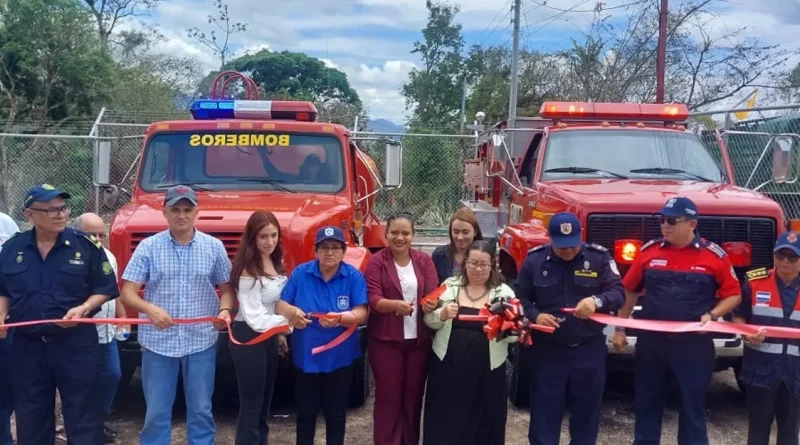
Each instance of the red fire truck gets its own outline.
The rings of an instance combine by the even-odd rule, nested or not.
[[[174,184],[184,184],[196,189],[200,207],[197,228],[223,241],[231,260],[236,252],[246,221],[253,211],[265,209],[275,213],[281,224],[287,270],[314,258],[313,243],[317,228],[328,225],[340,226],[350,238],[344,260],[363,271],[371,254],[386,246],[385,227],[372,211],[376,196],[382,189],[400,187],[402,148],[398,143],[387,143],[385,179],[383,183],[373,159],[357,146],[352,134],[342,125],[317,122],[317,110],[311,102],[257,100],[255,83],[238,73],[225,72],[215,80],[214,87],[225,77],[223,88],[234,79],[242,79],[249,94],[246,100],[216,98],[195,100],[190,109],[193,119],[152,123],[147,130],[130,199],[115,215],[111,224],[110,248],[118,260],[120,276],[138,243],[143,239],[167,228],[162,212],[165,191]],[[128,382],[142,358],[135,329],[130,338],[120,344],[124,383]],[[351,405],[361,405],[367,397],[369,390],[367,361],[361,357],[351,390]],[[226,333],[222,333],[218,365],[230,365]],[[289,361],[282,361],[279,382],[291,378]],[[112,185],[106,193],[116,198],[119,192]],[[220,372],[223,379],[233,378],[233,372]],[[366,346],[366,334],[361,331],[362,346]],[[308,172],[316,169],[315,177]]]
[[[550,216],[562,211],[572,211],[582,220],[584,241],[602,245],[612,252],[623,277],[643,243],[660,236],[659,221],[653,214],[672,196],[688,196],[697,204],[701,213],[698,230],[701,236],[722,246],[728,254],[740,278],[749,268],[772,267],[772,247],[777,235],[787,229],[788,222],[780,206],[760,193],[736,186],[732,164],[722,138],[718,138],[720,153],[711,153],[695,134],[687,130],[688,107],[681,105],[546,102],[541,108],[540,116],[500,123],[480,135],[476,156],[466,162],[465,183],[475,198],[464,203],[477,211],[482,221],[496,222],[499,247],[499,265],[506,279],[514,280],[529,249],[548,241],[547,226]],[[526,352],[514,345],[509,358],[509,394],[512,402],[520,406],[528,403]],[[718,370],[738,367],[742,353],[742,341],[737,336],[715,335]],[[628,365],[637,333],[628,331],[630,347],[618,354],[611,345],[612,328],[607,330],[611,369]]]

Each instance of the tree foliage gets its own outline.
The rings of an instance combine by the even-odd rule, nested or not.
[[[190,28],[187,32],[189,37],[204,45],[220,58],[220,67],[224,66],[229,58],[234,55],[230,47],[230,37],[234,34],[246,31],[249,24],[244,22],[232,22],[228,10],[228,5],[221,0],[214,0],[214,5],[217,10],[217,16],[208,15],[208,24],[213,26],[218,29],[213,29],[207,34],[198,28]],[[220,32],[219,36],[216,32]]]

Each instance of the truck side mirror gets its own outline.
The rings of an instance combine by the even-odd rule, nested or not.
[[[496,133],[491,135],[492,147],[492,152],[488,167],[489,174],[495,175],[504,173],[506,160],[505,139],[503,135]]]
[[[399,142],[389,141],[385,147],[385,178],[384,183],[387,188],[399,188],[402,184],[402,174],[403,152],[402,146]]]
[[[777,136],[772,139],[772,175],[774,183],[783,183],[792,182],[797,178],[793,178],[792,166],[794,162],[794,153],[796,145],[795,139],[791,136]]]
[[[93,156],[94,160],[93,167],[93,180],[95,186],[108,185],[110,184],[110,168],[111,146],[111,141],[105,140],[96,140],[94,146],[94,151]]]

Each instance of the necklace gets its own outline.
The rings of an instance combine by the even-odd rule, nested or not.
[[[465,294],[465,295],[470,301],[474,303],[482,299],[488,294],[489,290],[488,288],[484,290],[485,291],[476,298],[472,298],[474,297],[470,294],[468,286],[464,288]]]

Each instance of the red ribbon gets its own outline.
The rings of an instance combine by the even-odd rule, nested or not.
[[[753,336],[764,330],[767,337],[790,339],[800,339],[800,329],[784,327],[764,326],[726,322],[718,322],[710,321],[702,326],[699,321],[695,322],[669,321],[624,318],[603,314],[596,313],[588,318],[599,323],[621,327],[642,330],[669,333],[710,332],[726,334]],[[568,313],[574,313],[575,308],[566,308],[561,311]]]
[[[501,336],[517,336],[519,342],[528,345],[532,345],[532,340],[530,334],[531,330],[536,330],[549,333],[553,332],[555,328],[538,325],[527,320],[524,316],[521,304],[519,300],[514,298],[497,301],[480,308],[478,315],[458,315],[459,320],[485,323],[483,329],[489,340],[494,340]]]
[[[344,332],[327,344],[318,347],[312,348],[312,355],[316,355],[331,349],[339,345],[348,339],[356,330],[358,326],[353,322]],[[321,313],[311,313],[307,315],[310,317],[320,319],[326,319],[331,320],[339,318],[341,316],[348,314],[352,316],[352,312],[342,312],[340,313],[329,313],[325,314]]]
[[[60,319],[40,320],[12,323],[1,325],[0,329],[6,329],[20,327],[31,326],[55,323],[74,322],[81,324],[139,325],[152,324],[152,320],[145,318],[79,318],[68,320]],[[241,342],[234,338],[230,323],[226,323],[228,328],[227,330],[230,341],[236,345],[245,346],[251,346],[265,341],[277,334],[288,333],[291,328],[287,325],[280,325],[267,330],[251,340],[246,342]],[[208,323],[223,319],[216,317],[198,317],[200,318],[178,319],[172,319],[173,323],[178,324],[191,324]]]

